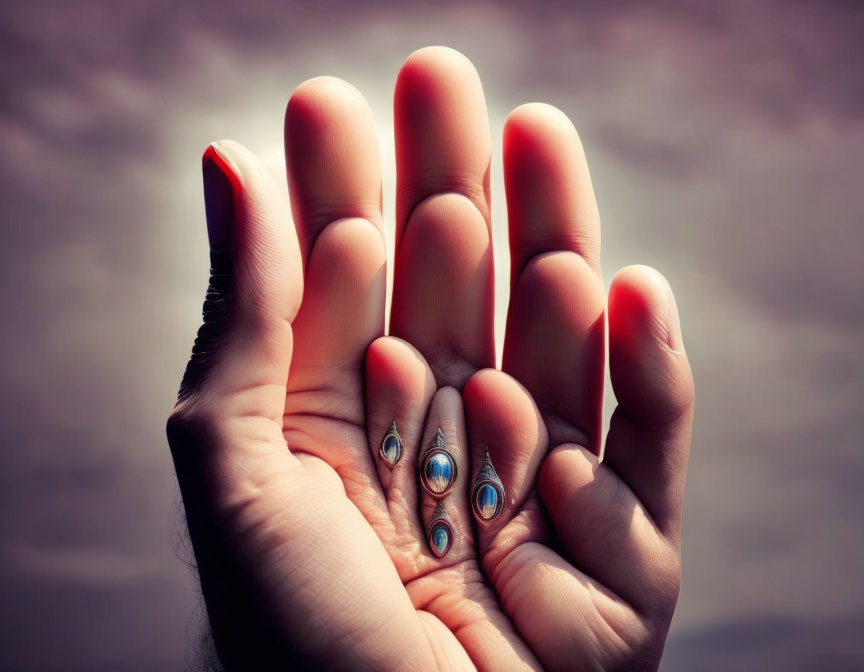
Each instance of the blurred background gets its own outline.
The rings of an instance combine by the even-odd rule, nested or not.
[[[4,670],[170,670],[193,664],[203,613],[191,570],[164,428],[199,320],[208,267],[199,156],[209,141],[229,136],[247,145],[282,174],[282,113],[291,90],[306,78],[324,73],[348,79],[366,94],[379,123],[392,246],[393,187],[392,88],[399,64],[412,50],[432,43],[456,47],[475,62],[485,86],[496,147],[492,171],[498,281],[507,280],[500,135],[507,111],[523,102],[543,99],[570,114],[586,146],[603,219],[605,277],[627,263],[646,263],[661,269],[676,290],[697,383],[696,425],[686,504],[683,586],[663,670],[864,670],[864,486],[862,426],[864,311],[862,268],[864,197],[864,5],[855,2],[776,0],[583,3],[437,2],[434,8],[407,3],[100,1],[4,1],[0,37],[0,227],[0,304],[4,360],[0,380],[0,666]],[[498,292],[499,319],[508,297]]]

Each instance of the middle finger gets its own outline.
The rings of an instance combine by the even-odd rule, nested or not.
[[[460,53],[443,47],[430,47],[413,53],[403,65],[398,76],[394,101],[397,171],[397,232],[390,333],[411,342],[426,357],[440,386],[451,385],[459,390],[472,372],[494,365],[493,304],[493,265],[490,228],[489,173],[491,142],[485,100],[479,77],[471,62]]]

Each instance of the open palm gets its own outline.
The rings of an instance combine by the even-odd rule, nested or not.
[[[286,116],[286,152],[293,219],[280,189],[253,155],[235,143],[216,143],[204,154],[205,180],[213,271],[201,329],[168,431],[219,658],[231,670],[300,667],[355,669],[653,669],[657,666],[677,596],[681,505],[692,414],[692,386],[670,290],[659,274],[639,266],[616,275],[609,299],[610,367],[618,405],[602,462],[598,464],[605,344],[605,293],[599,273],[599,220],[581,144],[567,117],[550,106],[531,104],[514,110],[505,129],[504,147],[512,273],[503,372],[494,370],[493,285],[489,191],[490,137],[482,88],[472,64],[453,50],[430,48],[412,54],[399,73],[395,102],[398,182],[395,275],[389,337],[384,334],[386,277],[377,137],[370,111],[359,92],[333,77],[310,80],[293,92]],[[436,503],[417,484],[417,461],[440,427],[457,464],[458,483],[445,502],[457,535],[448,553],[438,560],[427,549],[425,533]],[[487,451],[506,489],[506,504],[494,524],[477,526],[471,514],[470,489]],[[395,419],[403,442],[403,457],[392,470],[377,459],[378,445]]]

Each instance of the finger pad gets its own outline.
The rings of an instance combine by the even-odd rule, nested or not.
[[[511,297],[502,367],[526,386],[543,409],[553,443],[571,442],[590,443],[596,452],[601,420],[605,358],[605,299],[602,281],[582,257],[571,252],[554,252],[536,257],[526,266]]]
[[[609,300],[609,321],[610,369],[612,384],[618,401],[640,419],[656,424],[681,417],[693,404],[693,382],[685,353],[670,348],[669,323],[672,318],[669,314],[671,293],[665,280],[659,273],[647,267],[635,266],[620,271],[613,280]]]
[[[360,92],[348,83],[333,77],[319,77],[303,83],[292,94],[287,107],[285,119],[285,140],[288,171],[295,217],[306,228],[306,239],[330,220],[355,216],[378,222],[381,206],[381,174],[377,135],[371,110]]]
[[[400,222],[404,220],[413,203],[436,191],[454,190],[466,194],[484,214],[488,209],[488,173],[491,150],[491,139],[484,95],[478,72],[467,58],[455,50],[439,47],[431,47],[414,52],[404,63],[397,78],[394,100],[397,163],[399,176]]]
[[[496,453],[509,464],[518,466],[523,470],[540,457],[537,451],[545,449],[546,433],[538,411],[527,391],[513,378],[498,370],[487,369],[478,372],[469,379],[463,390],[463,398],[472,440],[480,439],[483,443],[494,444],[502,448]],[[504,469],[496,462],[496,467],[501,473]],[[475,444],[475,448],[482,451],[483,446]]]
[[[391,314],[391,333],[409,340],[421,350],[443,382],[460,387],[471,371],[494,364],[494,336],[492,328],[493,286],[491,247],[486,221],[470,201],[462,195],[447,193],[426,199],[414,210],[399,248],[395,273],[393,303]]]
[[[365,374],[367,397],[379,395],[383,392],[396,399],[412,399],[417,400],[430,399],[435,389],[435,381],[422,355],[406,342],[393,337],[382,337],[375,340],[368,348],[365,361]]]
[[[330,224],[319,236],[311,253],[306,274],[306,291],[295,325],[295,334],[298,352],[302,352],[308,363],[315,362],[331,365],[359,365],[369,343],[383,332],[383,315],[386,259],[383,240],[379,231],[367,221],[360,219],[345,219]]]
[[[595,267],[599,266],[599,218],[583,147],[575,128],[563,112],[549,105],[534,103],[516,108],[505,123],[503,157],[514,268],[519,269],[533,254],[553,249],[571,250],[580,253]]]

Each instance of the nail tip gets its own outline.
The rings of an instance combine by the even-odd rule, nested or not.
[[[228,248],[230,233],[235,213],[235,202],[233,173],[221,159],[215,153],[205,152],[202,161],[203,184],[209,244],[212,252],[218,252]]]

